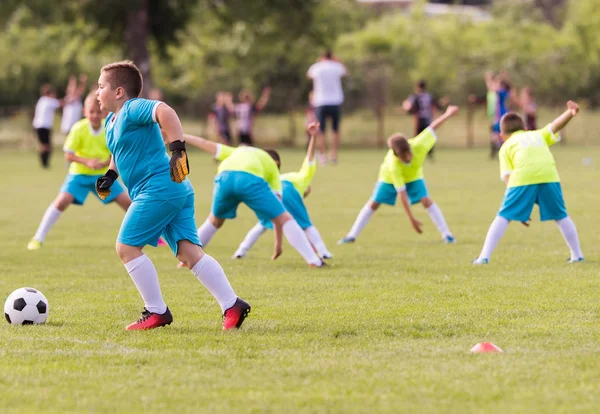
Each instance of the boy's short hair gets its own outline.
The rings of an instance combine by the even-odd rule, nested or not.
[[[394,134],[389,138],[390,146],[393,151],[395,156],[399,158],[401,155],[406,154],[411,152],[411,148],[409,143],[405,136],[401,134]]]
[[[139,97],[143,88],[143,80],[142,75],[138,67],[131,61],[121,61],[105,65],[100,71],[109,74],[109,81],[112,88],[122,87],[125,91],[128,97],[133,98]]]
[[[53,86],[52,85],[47,83],[47,84],[42,85],[40,88],[40,94],[41,96],[45,96],[53,92],[54,92]]]
[[[417,84],[417,85],[421,90],[425,90],[427,88],[427,84],[425,80],[419,80]]]
[[[331,59],[333,55],[332,50],[329,48],[325,50],[324,55],[326,59]]]
[[[265,152],[267,152],[276,163],[280,169],[281,166],[281,162],[280,157],[277,151],[272,149],[266,149]]]
[[[84,100],[84,107],[87,107],[92,105],[96,105],[100,106],[100,105],[96,96],[96,91],[94,90],[88,94]]]
[[[501,118],[500,123],[500,132],[506,135],[510,135],[518,131],[525,130],[525,125],[523,120],[520,115],[514,112],[508,112]]]

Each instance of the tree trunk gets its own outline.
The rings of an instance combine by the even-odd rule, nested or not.
[[[377,114],[377,129],[376,146],[380,148],[384,147],[385,141],[384,135],[385,131],[384,127],[385,111],[385,105],[380,105],[376,112]]]
[[[143,86],[142,96],[147,96],[147,94],[152,88],[152,83],[150,65],[150,61],[148,49],[149,27],[148,0],[141,0],[139,8],[129,12],[127,16],[127,24],[125,30],[125,39],[128,56],[138,67],[142,73],[144,88]]]

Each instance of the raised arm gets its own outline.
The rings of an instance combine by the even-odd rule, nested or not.
[[[494,76],[492,71],[486,71],[485,74],[485,81],[487,89],[493,91],[497,91],[498,87],[498,86],[494,80]]]
[[[308,134],[309,133],[310,138],[307,151],[307,157],[309,162],[312,163],[314,159],[315,147],[315,140],[319,130],[320,124],[319,122],[312,122],[308,125],[307,130]]]
[[[256,111],[260,111],[265,107],[268,102],[270,97],[271,89],[270,87],[265,87],[262,91],[260,96],[259,99],[255,105]]]
[[[569,123],[572,118],[576,116],[579,111],[579,106],[576,102],[572,101],[567,101],[567,110],[562,114],[558,117],[550,124],[553,132],[557,133],[565,127]]]
[[[457,106],[452,105],[448,106],[444,114],[443,114],[432,122],[429,126],[429,128],[433,128],[431,129],[435,130],[438,128],[451,117],[458,113],[459,109],[458,106]]]
[[[183,134],[186,142],[190,145],[199,148],[204,151],[214,156],[215,156],[218,150],[218,144],[212,141],[203,138],[188,134]]]

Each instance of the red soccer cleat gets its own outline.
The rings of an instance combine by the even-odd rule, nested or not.
[[[164,314],[160,314],[149,312],[145,307],[142,315],[137,321],[127,326],[125,329],[129,331],[138,330],[145,330],[152,329],[160,327],[171,324],[173,320],[172,315],[168,307]]]
[[[235,328],[240,328],[243,322],[249,313],[250,313],[251,307],[248,303],[238,297],[235,303],[231,308],[226,310],[223,316],[223,330],[229,330]]]

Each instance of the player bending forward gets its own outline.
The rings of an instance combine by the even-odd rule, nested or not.
[[[446,243],[454,243],[455,239],[448,227],[440,209],[429,196],[423,173],[423,165],[427,155],[436,142],[437,138],[435,131],[448,119],[458,113],[458,106],[449,106],[444,114],[432,122],[425,130],[415,137],[407,140],[402,134],[396,133],[389,137],[387,142],[389,149],[380,167],[378,180],[371,198],[361,210],[350,231],[338,244],[353,243],[382,203],[393,206],[399,197],[410,222],[417,233],[422,233],[422,224],[412,215],[411,206],[420,202],[427,211]]]
[[[481,252],[472,264],[487,264],[496,246],[511,221],[518,221],[528,226],[534,204],[538,204],[541,221],[555,220],[570,250],[570,263],[583,261],[583,254],[581,250],[575,225],[566,210],[556,164],[549,147],[561,140],[558,134],[579,111],[579,107],[574,101],[568,101],[566,111],[543,129],[532,131],[525,131],[524,121],[518,114],[511,112],[504,115],[500,122],[500,135],[504,142],[499,153],[501,178],[507,185],[502,204],[497,216],[490,226]]]
[[[317,228],[313,225],[303,200],[309,194],[311,189],[310,184],[315,173],[316,169],[316,163],[314,159],[314,153],[315,137],[319,130],[319,122],[312,122],[307,127],[307,131],[310,137],[307,154],[300,171],[287,173],[281,175],[282,194],[282,199],[284,207],[292,216],[304,231],[320,257],[324,259],[329,259],[333,257],[327,248]],[[233,256],[233,258],[239,259],[244,257],[249,250],[268,229],[273,229],[273,225],[271,221],[267,220],[260,220],[248,233]],[[280,169],[280,162],[278,166]]]

